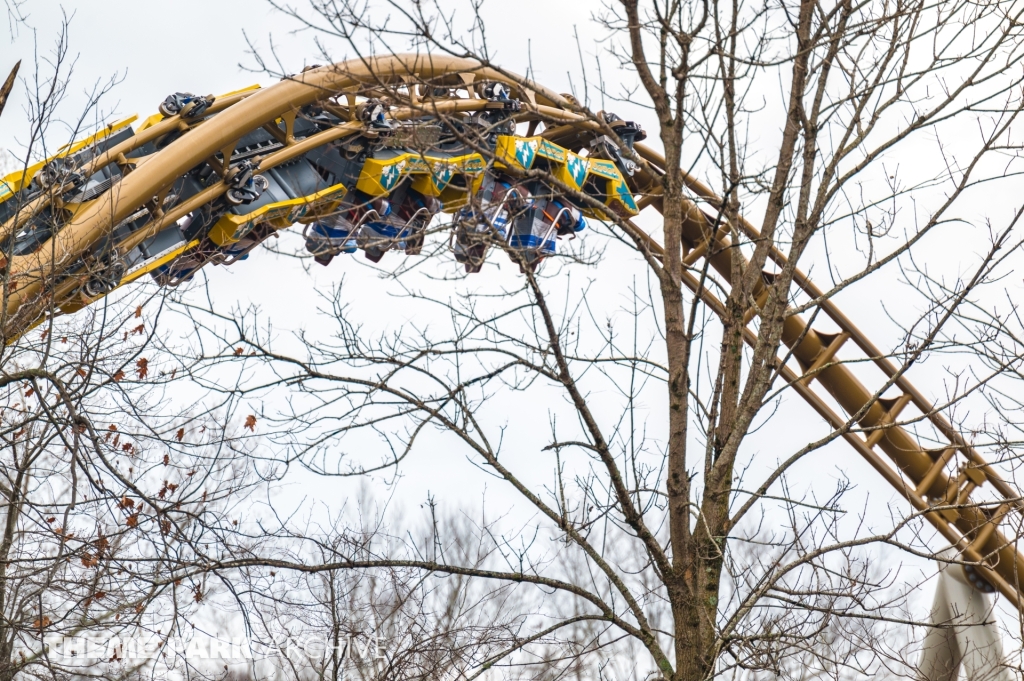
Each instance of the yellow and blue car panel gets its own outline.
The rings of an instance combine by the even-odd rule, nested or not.
[[[615,163],[609,160],[601,159],[588,159],[590,174],[597,185],[603,190],[600,197],[608,208],[617,215],[624,217],[630,217],[638,214],[639,210],[632,193]],[[587,209],[583,212],[589,216],[599,219],[603,217],[596,211]]]
[[[222,216],[209,232],[209,238],[216,244],[224,246],[236,243],[257,225],[261,223],[268,223],[277,229],[286,228],[297,222],[309,222],[334,211],[340,203],[347,192],[346,186],[338,184],[310,195],[263,205],[246,214],[239,215],[229,212]]]
[[[525,138],[510,136],[498,136],[495,158],[498,163],[510,168],[525,170],[533,168],[537,159],[546,159],[551,173],[560,184],[595,196],[613,213],[625,217],[637,215],[639,210],[626,181],[613,161],[602,159],[583,157],[539,137]],[[589,217],[603,220],[606,216],[601,212],[587,207],[583,212]],[[597,194],[590,190],[591,185],[598,190]]]
[[[449,200],[457,200],[456,195],[478,186],[481,180],[480,175],[486,168],[486,163],[480,154],[475,153],[458,156],[436,155],[406,152],[366,159],[356,184],[356,189],[376,198],[389,195],[406,175],[411,177],[411,188],[426,196],[440,197],[447,209],[448,203],[443,197],[448,196]],[[462,187],[456,192],[450,191],[453,179],[460,175],[471,179],[456,186]]]
[[[578,191],[583,190],[589,171],[589,159],[580,156],[567,150],[564,164],[560,163],[555,165],[552,169],[552,173],[556,180],[562,184]]]
[[[567,150],[541,137],[531,137],[527,138],[511,136],[497,136],[496,159],[507,166],[523,170],[532,168],[536,159],[543,158],[556,164],[565,164],[569,153]]]

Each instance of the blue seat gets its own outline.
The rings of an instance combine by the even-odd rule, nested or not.
[[[311,224],[305,235],[305,244],[306,250],[314,255],[335,255],[341,253],[355,253],[357,249],[357,244],[351,230],[351,224],[339,216],[332,216],[328,219]]]
[[[543,200],[537,200],[533,206],[525,211],[516,218],[509,238],[508,245],[511,251],[517,253],[522,265],[535,270],[542,259],[556,253],[556,240],[557,233],[545,211],[547,202]]]
[[[356,238],[358,246],[364,251],[367,258],[374,262],[378,262],[386,251],[391,249],[406,250],[406,240],[410,235],[410,229],[403,227],[399,227],[383,220],[372,220],[364,223],[360,228]]]
[[[558,236],[566,236],[575,234],[584,230],[587,225],[586,220],[579,209],[559,197],[555,197],[549,200],[545,210],[547,216],[552,223],[557,222],[556,229]]]

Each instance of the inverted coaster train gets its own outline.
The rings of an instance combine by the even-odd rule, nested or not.
[[[502,249],[525,270],[555,252],[558,238],[571,238],[591,220],[615,217],[643,236],[630,219],[647,206],[661,210],[659,174],[665,159],[643,143],[640,127],[608,114],[585,118],[572,99],[514,75],[467,60],[409,55],[315,67],[266,88],[255,87],[215,97],[177,93],[166,98],[157,114],[132,127],[135,118],[117,123],[38,164],[0,180],[0,263],[4,276],[3,338],[9,343],[53,314],[75,312],[125,284],[147,275],[166,287],[188,281],[203,265],[236,263],[278,230],[303,224],[306,248],[321,265],[358,249],[375,262],[392,250],[417,253],[436,215],[451,215],[450,249],[469,272],[478,271],[490,250]],[[834,334],[816,332],[797,314],[786,319],[783,340],[790,356],[778,359],[781,377],[833,427],[971,563],[965,575],[977,590],[1000,592],[1021,610],[1020,577],[1024,561],[1006,527],[1020,524],[1021,495],[1003,479],[863,333],[799,270],[795,281],[840,331]],[[706,259],[722,290],[728,289],[733,259],[743,257],[699,203],[716,212],[722,201],[700,182],[690,178],[684,235],[685,265],[696,268]],[[855,359],[868,360],[879,370],[878,384],[890,382],[898,395],[879,399],[845,365]],[[720,315],[725,307],[694,275],[684,271],[684,283]],[[916,411],[933,432],[916,436],[897,423]],[[759,233],[743,220],[738,228],[753,240]],[[653,239],[643,237],[655,257],[664,251]],[[767,286],[756,291],[758,308],[768,299]],[[853,431],[840,411],[860,416]],[[786,256],[774,249],[770,257],[781,268]],[[744,339],[753,344],[756,332],[747,327]]]

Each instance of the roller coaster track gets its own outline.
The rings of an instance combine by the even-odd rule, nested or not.
[[[240,141],[263,129],[271,143],[249,155],[254,172],[270,173],[333,143],[342,143],[368,131],[356,98],[391,97],[390,126],[406,120],[465,116],[495,109],[497,98],[479,94],[482,83],[505,83],[518,98],[513,120],[530,126],[525,140],[553,142],[551,159],[584,146],[601,134],[600,125],[583,117],[571,99],[506,72],[461,59],[402,55],[314,68],[263,89],[251,89],[204,101],[201,117],[186,101],[179,112],[150,118],[128,137],[117,138],[117,125],[63,154],[96,148],[75,171],[80,179],[108,167],[107,188],[87,201],[67,202],[69,175],[54,174],[31,193],[29,175],[7,179],[7,191],[20,197],[17,211],[0,219],[0,244],[32,229],[32,220],[47,211],[68,216],[57,231],[21,254],[7,249],[3,335],[9,343],[55,310],[71,312],[99,298],[81,293],[91,270],[79,267],[101,243],[121,257],[219,201],[238,184],[233,173]],[[784,357],[777,357],[778,374],[972,565],[967,574],[979,588],[993,587],[1024,611],[1020,588],[1024,557],[1014,547],[1023,508],[1019,492],[998,474],[909,379],[805,274],[797,270],[794,282],[818,307],[814,318],[825,316],[840,333],[817,332],[799,315],[788,316],[783,329]],[[727,290],[735,258],[743,258],[698,204],[717,210],[722,201],[698,180],[687,178],[694,200],[686,205],[684,283],[720,316],[726,307],[695,275],[705,261],[722,290]],[[326,200],[320,195],[279,203],[303,208],[297,212],[249,214],[237,207],[227,218],[229,228],[211,248],[233,249],[241,233],[272,222],[275,229],[337,209],[339,199]],[[632,196],[614,212],[628,218],[644,205],[660,211],[656,174],[666,160],[651,148],[636,143],[634,149],[656,172],[641,171],[629,179]],[[147,252],[135,274],[114,282],[114,287],[197,251],[192,241],[161,255]],[[850,368],[851,362],[872,363],[878,369],[876,385],[898,391],[888,399],[862,382]],[[311,105],[329,113],[325,123],[299,136],[296,122]],[[212,169],[204,183],[184,199],[177,196],[184,178],[201,166]],[[900,424],[909,420],[930,425],[933,432],[921,440]],[[609,185],[596,195],[612,210],[614,174],[607,174]],[[756,308],[751,308],[743,338],[754,345]],[[752,241],[761,235],[743,219],[738,227]],[[767,300],[768,287],[762,283],[754,293],[759,307]],[[769,256],[778,267],[786,266],[786,256],[774,249]],[[134,226],[112,244],[111,233],[127,223]],[[650,252],[660,257],[663,247],[647,236]],[[457,168],[469,178],[479,169]],[[4,200],[4,185],[0,183],[0,209]]]

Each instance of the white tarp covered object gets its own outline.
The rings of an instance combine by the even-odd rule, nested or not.
[[[993,597],[972,585],[965,574],[963,566],[948,563],[940,570],[930,621],[934,626],[930,628],[924,640],[919,670],[923,681],[955,681],[959,678],[969,681],[1012,681],[1015,677],[1005,665],[999,630],[995,620]],[[949,551],[945,557],[955,559],[956,553]]]

